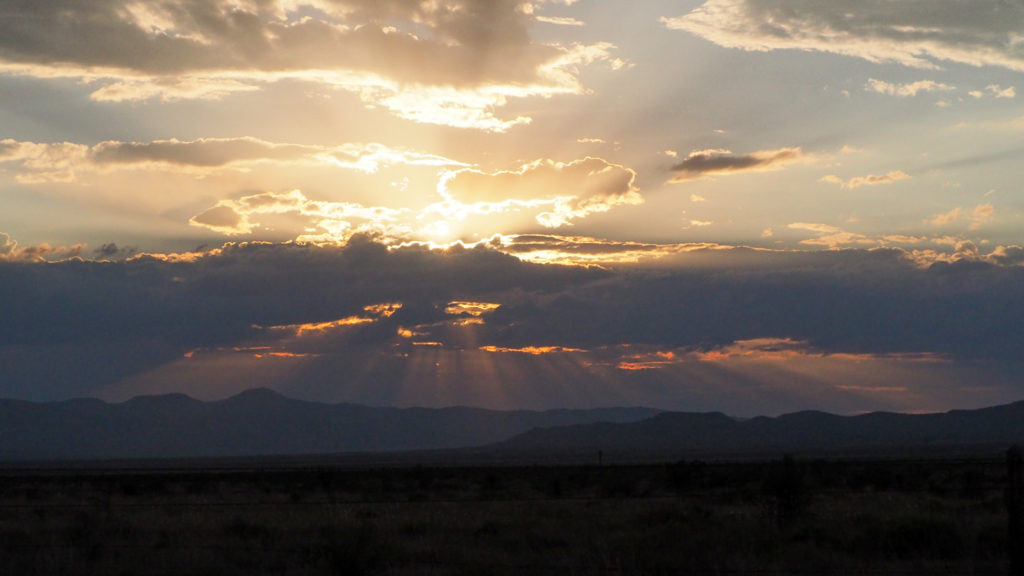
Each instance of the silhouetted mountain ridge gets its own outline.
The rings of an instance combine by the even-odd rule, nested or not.
[[[704,454],[724,455],[769,454],[789,451],[834,452],[861,450],[880,452],[920,449],[954,449],[1024,443],[1024,401],[1010,404],[974,410],[955,410],[943,413],[909,414],[882,412],[845,416],[815,411],[796,412],[772,418],[763,416],[745,420],[733,419],[719,413],[696,413],[664,412],[646,420],[628,423],[603,423],[531,430],[496,446],[496,450],[522,452],[547,451],[580,452],[601,450],[621,453]]]
[[[1024,402],[973,410],[957,410],[932,414],[877,412],[847,417],[813,410],[739,420],[718,412],[661,412],[647,408],[529,411],[497,411],[466,407],[422,408],[374,407],[347,403],[329,404],[292,399],[268,389],[252,389],[221,401],[205,402],[180,394],[141,396],[116,404],[90,398],[44,403],[0,399],[0,460],[176,458],[365,453],[472,448],[477,455],[593,453],[651,455],[669,459],[687,456],[775,455],[781,452],[815,452],[833,454],[859,450],[878,452],[931,448],[953,449],[1024,443]]]
[[[449,449],[476,446],[502,441],[533,428],[610,421],[618,422],[642,420],[658,412],[648,408],[616,408],[587,410],[499,411],[462,407],[432,409],[373,407],[347,403],[329,404],[292,399],[266,388],[249,390],[221,401],[203,402],[182,394],[140,396],[121,403],[108,403],[92,398],[43,403],[0,399],[0,460],[72,459],[176,458],[374,452]]]

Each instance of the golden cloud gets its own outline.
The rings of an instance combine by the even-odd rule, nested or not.
[[[637,175],[634,170],[590,156],[569,162],[558,162],[548,159],[537,160],[516,170],[488,173],[473,169],[449,171],[442,177],[439,190],[446,200],[428,208],[427,212],[434,212],[455,219],[463,219],[472,214],[490,214],[531,208],[539,210],[536,220],[544,226],[554,228],[569,224],[574,220],[596,213],[605,212],[617,206],[641,204],[643,199],[634,184]]]
[[[90,146],[66,142],[60,143],[21,142],[9,139],[0,141],[0,162],[20,163],[23,169],[15,176],[22,183],[63,182],[75,181],[77,173],[88,172],[104,173],[127,169],[184,172],[200,177],[208,176],[222,170],[246,171],[257,165],[336,167],[368,173],[393,165],[451,167],[463,167],[468,165],[445,157],[372,143],[363,144],[349,143],[336,146],[318,146],[271,142],[249,137],[232,138],[202,138],[190,141],[172,139],[147,142],[106,141]]]
[[[559,353],[579,353],[586,352],[586,350],[575,348],[570,348],[558,346],[531,346],[516,348],[501,347],[489,345],[487,346],[480,346],[480,350],[491,353],[502,353],[523,354],[537,356]]]
[[[845,181],[838,176],[833,174],[827,175],[821,178],[820,181],[837,184],[847,189],[853,189],[864,186],[871,186],[875,185],[888,184],[902,180],[910,179],[912,176],[901,170],[894,170],[886,174],[855,177]]]
[[[452,315],[467,315],[475,317],[481,316],[487,313],[498,309],[501,305],[497,303],[468,301],[450,301],[445,309],[446,313]]]

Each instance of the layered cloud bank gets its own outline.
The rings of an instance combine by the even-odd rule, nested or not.
[[[937,2],[930,0],[906,0],[898,2],[876,2],[869,0],[709,0],[688,14],[661,20],[667,27],[692,33],[726,47],[753,51],[798,50],[834,53],[878,63],[895,63],[915,68],[934,69],[948,63],[1001,67],[1024,72],[1024,53],[1022,49],[1020,24],[1024,16],[1024,9],[1018,4],[995,0],[968,2]]]
[[[106,0],[86,3],[62,0],[45,0],[18,6],[18,18],[0,18],[0,73],[39,78],[73,78],[95,87],[90,98],[106,102],[199,99],[219,99],[235,93],[253,91],[281,81],[297,81],[356,94],[368,106],[382,106],[400,117],[415,121],[500,132],[531,121],[528,116],[500,117],[495,112],[511,99],[583,93],[577,69],[600,60],[618,68],[624,64],[612,56],[614,47],[607,43],[541,44],[530,41],[528,26],[535,20],[533,4],[519,0],[461,0],[457,2],[381,2],[356,0],[190,1],[145,2],[133,0]]]
[[[221,397],[257,383],[311,399],[389,404],[476,404],[490,407],[631,404],[680,409],[729,405],[754,414],[812,406],[847,411],[992,403],[1016,397],[1022,390],[1017,332],[1024,313],[1018,294],[1024,278],[1020,249],[922,267],[900,250],[824,253],[769,253],[735,249],[692,252],[686,267],[622,271],[530,264],[488,248],[436,250],[415,247],[391,249],[358,236],[346,248],[288,244],[231,244],[207,253],[135,256],[122,261],[1,262],[0,361],[5,377],[0,395],[45,399],[98,394],[111,398],[182,389],[201,397]]]

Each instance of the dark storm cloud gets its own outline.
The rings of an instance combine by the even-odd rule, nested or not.
[[[531,264],[486,248],[433,251],[423,248],[392,249],[358,237],[345,248],[286,244],[232,244],[208,253],[173,257],[142,255],[124,261],[0,262],[0,370],[4,375],[0,396],[62,397],[107,386],[196,350],[261,350],[268,345],[281,354],[335,354],[334,361],[415,351],[420,359],[431,351],[416,344],[444,345],[435,354],[455,354],[455,350],[560,348],[598,351],[619,346],[711,350],[738,342],[773,338],[804,342],[822,353],[881,354],[928,353],[971,362],[1018,362],[1021,324],[1024,319],[1024,267],[996,265],[1021,261],[1020,247],[1005,248],[971,258],[920,269],[902,250],[777,253],[709,251],[721,264],[688,268],[618,271]],[[460,318],[445,311],[452,300],[501,304],[483,315],[481,323],[458,328]],[[385,314],[376,304],[401,303],[401,307]]]
[[[1024,317],[1024,305],[1015,294],[1024,281],[1024,268],[999,268],[978,261],[923,270],[884,259],[847,257],[818,265],[809,260],[806,268],[748,270],[728,269],[637,274],[570,292],[544,305],[521,311],[507,306],[495,312],[495,320],[506,316],[511,327],[502,335],[511,344],[534,342],[544,333],[549,341],[584,348],[607,343],[612,333],[618,342],[711,348],[737,341],[769,337],[784,337],[807,342],[826,351],[867,353],[930,352],[975,358],[1015,358],[1014,328]]]
[[[491,250],[455,248],[444,253],[417,247],[389,252],[384,246],[356,237],[346,248],[288,244],[231,244],[207,254],[173,258],[143,254],[123,262],[66,261],[40,265],[8,263],[0,268],[0,313],[6,320],[0,327],[0,345],[41,344],[109,339],[158,338],[184,345],[225,345],[250,333],[253,325],[267,326],[328,321],[358,313],[366,306],[389,301],[426,301],[442,303],[471,295],[517,288],[524,290],[551,290],[573,279],[598,273],[573,268],[541,268]]]

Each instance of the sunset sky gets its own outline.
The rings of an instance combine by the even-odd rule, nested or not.
[[[208,400],[263,385],[300,398],[373,404],[542,408],[629,405],[750,415],[812,408],[841,412],[967,408],[1024,399],[1024,105],[1024,4],[1006,0],[720,0],[615,2],[584,0],[6,0],[0,3],[0,396],[40,400],[181,392]]]

